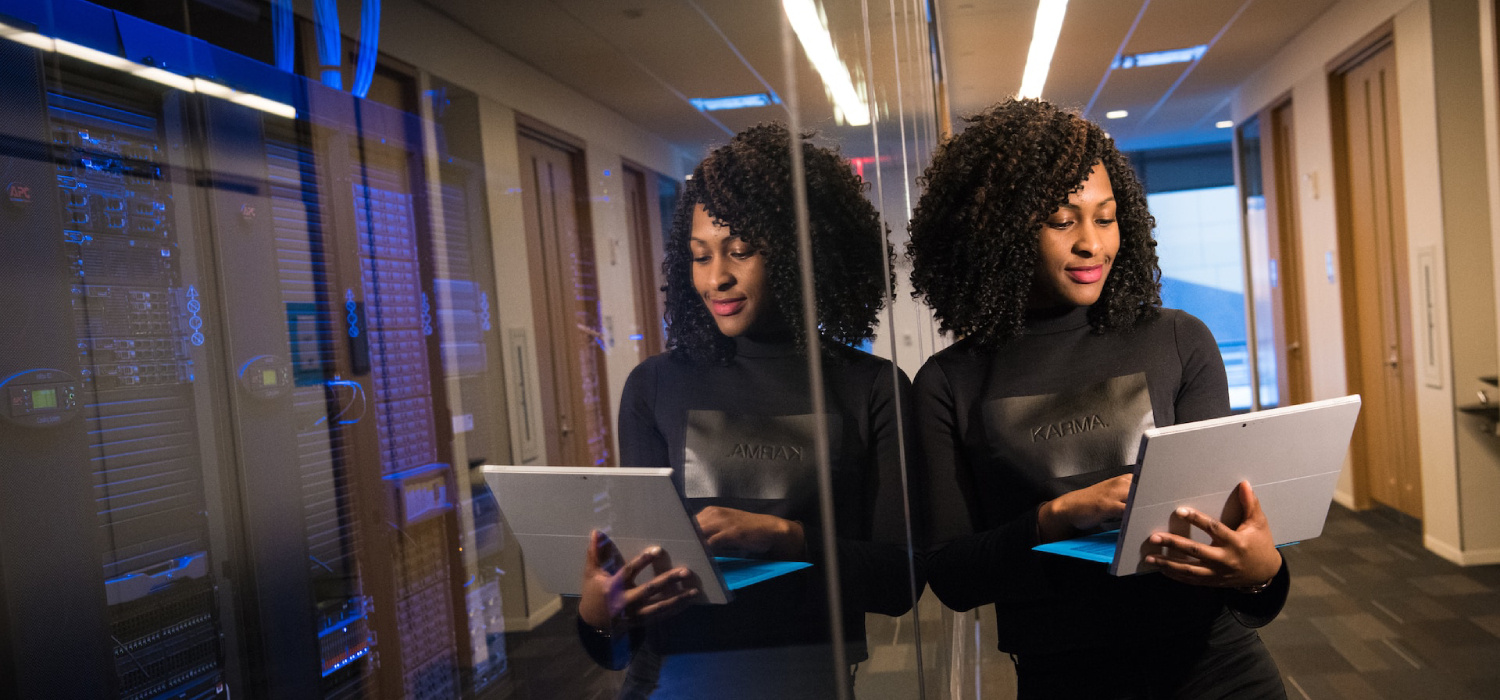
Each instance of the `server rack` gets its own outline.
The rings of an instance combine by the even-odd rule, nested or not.
[[[497,567],[490,566],[499,522],[481,495],[471,506],[467,470],[455,469],[454,434],[466,433],[476,457],[490,456],[503,409],[488,304],[493,282],[473,250],[479,173],[449,164],[435,183],[415,118],[309,83],[300,84],[298,119],[277,117],[210,96],[185,94],[80,62],[0,40],[0,171],[7,199],[0,206],[10,275],[25,282],[0,290],[0,445],[0,694],[33,697],[208,698],[228,693],[279,698],[470,697],[505,671]]]
[[[7,122],[24,124],[28,131],[11,130],[6,166],[20,178],[9,188],[25,212],[14,212],[12,239],[27,238],[36,244],[30,260],[11,258],[12,274],[36,279],[21,299],[7,299],[21,310],[50,309],[48,316],[16,320],[3,354],[9,425],[21,431],[3,433],[7,511],[32,520],[5,522],[5,575],[7,586],[9,645],[24,656],[43,638],[65,647],[39,663],[17,662],[12,687],[23,696],[56,697],[66,688],[123,698],[207,698],[225,692],[225,659],[220,645],[225,629],[212,567],[221,563],[222,542],[211,542],[209,483],[217,466],[206,410],[208,387],[198,379],[208,335],[204,333],[195,245],[181,234],[168,145],[179,125],[171,96],[158,89],[114,80],[107,72],[60,57],[44,84],[41,55],[12,43],[0,48],[15,70],[5,84]],[[101,668],[89,661],[102,645],[109,661]],[[61,609],[37,608],[37,601],[61,597]],[[39,466],[47,473],[33,483],[25,474]],[[82,659],[67,648],[86,649]]]
[[[257,346],[236,348],[234,363],[285,370],[284,394],[290,406],[260,416],[253,405],[235,419],[239,431],[257,430],[272,416],[280,421],[268,433],[240,440],[246,445],[271,441],[296,454],[242,454],[247,541],[273,544],[257,574],[256,589],[278,592],[255,613],[262,631],[261,657],[269,667],[286,669],[265,690],[294,685],[308,697],[457,697],[458,642],[454,626],[453,474],[439,432],[442,390],[431,381],[436,368],[429,273],[422,266],[419,200],[413,194],[405,118],[309,84],[310,117],[296,124],[228,105],[208,106],[206,159],[215,178],[243,178],[247,186],[216,191],[215,210],[240,219],[258,235],[219,241],[226,303],[235,310],[229,326],[244,323]],[[246,318],[254,298],[267,308],[258,324]],[[316,640],[317,653],[281,640]]]

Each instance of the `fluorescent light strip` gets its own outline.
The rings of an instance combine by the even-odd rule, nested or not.
[[[1114,110],[1105,113],[1106,119],[1119,119],[1128,117],[1129,113],[1127,110]]]
[[[1125,69],[1166,65],[1190,62],[1201,59],[1208,49],[1208,45],[1199,45],[1193,47],[1135,54],[1124,56],[1112,63],[1111,68],[1116,69]]]
[[[129,74],[186,92],[195,92],[219,98],[286,118],[296,118],[295,107],[257,95],[240,91],[202,78],[191,78],[150,66],[142,65],[121,57],[67,41],[46,36],[0,23],[0,39],[6,39],[44,51],[55,52]]]
[[[772,96],[762,93],[712,98],[691,98],[689,102],[701,111],[715,111],[769,106],[780,102]]]
[[[1067,0],[1039,0],[1032,39],[1018,97],[1023,98],[1040,98],[1050,67],[1067,7]]]
[[[783,9],[807,56],[822,79],[827,91],[834,102],[836,118],[851,126],[864,126],[870,123],[868,102],[859,95],[854,86],[847,66],[839,59],[822,15],[812,0],[783,0]]]
[[[1223,120],[1215,123],[1215,127],[1221,129],[1226,128],[1230,128],[1234,126],[1234,122],[1231,120]]]

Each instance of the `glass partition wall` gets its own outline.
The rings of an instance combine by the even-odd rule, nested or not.
[[[964,623],[941,615],[913,572],[902,383],[939,344],[928,313],[910,301],[903,264],[905,225],[940,128],[933,19],[925,2],[662,3],[622,13],[571,2],[512,8],[504,19],[482,2],[312,3],[183,4],[54,0],[0,3],[0,164],[8,199],[0,208],[7,275],[0,356],[0,631],[0,695],[25,697],[204,698],[605,698],[642,683],[723,697],[756,692],[747,670],[779,666],[837,697],[910,698],[946,685],[962,663],[945,644]],[[786,213],[780,233],[762,239],[768,307],[793,311],[730,342],[742,282],[705,272],[709,228],[692,226],[693,204]],[[818,149],[782,148],[752,173],[783,183],[727,203],[690,178],[697,164],[738,133],[776,121]],[[579,616],[581,578],[641,567],[643,584],[704,550],[727,558],[665,586],[681,609],[655,616],[629,603],[602,629]],[[839,301],[815,278],[835,243],[877,262],[881,308],[872,333],[837,333],[827,320]],[[888,235],[830,236],[818,156],[835,150],[854,190],[878,212]],[[538,510],[486,475],[485,466],[596,468],[597,491],[559,484]],[[628,538],[637,521],[677,509],[708,540],[665,543]],[[666,502],[611,483],[618,466],[660,468],[677,493]],[[735,588],[735,571],[747,559],[785,574]],[[583,523],[563,517],[570,488],[591,497]],[[543,533],[536,511],[554,511],[572,530]],[[763,105],[726,111],[700,97]],[[736,348],[706,360],[688,348]],[[588,532],[615,533],[616,554]],[[650,543],[667,550],[653,561],[637,558]],[[738,527],[772,537],[718,537]],[[730,603],[709,603],[723,580]]]

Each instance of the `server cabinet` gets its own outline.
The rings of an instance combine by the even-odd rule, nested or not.
[[[97,557],[93,488],[77,339],[72,323],[72,260],[59,218],[57,172],[52,160],[40,58],[32,48],[0,41],[0,108],[8,117],[0,122],[0,168],[5,182],[5,204],[0,209],[0,232],[6,251],[3,264],[11,284],[0,285],[0,328],[5,329],[0,356],[0,392],[6,406],[0,431],[0,509],[0,570],[4,583],[3,651],[8,666],[0,680],[0,694],[40,698],[50,691],[80,697],[111,686],[108,618],[104,614],[105,590]],[[56,620],[70,620],[72,630],[58,630]]]
[[[7,72],[7,123],[16,126],[7,165],[18,176],[10,190],[28,201],[9,215],[16,230],[8,244],[29,249],[28,259],[7,258],[15,276],[34,279],[25,295],[5,305],[27,318],[6,319],[5,364],[8,433],[4,434],[5,528],[9,644],[17,655],[14,682],[17,694],[28,697],[84,696],[202,698],[224,692],[223,620],[214,568],[222,561],[208,522],[213,510],[206,484],[217,479],[207,384],[198,369],[209,341],[201,305],[195,244],[178,228],[182,219],[168,143],[181,126],[164,91],[59,57],[46,84],[39,81],[40,56],[10,43],[2,48],[16,70]],[[106,663],[94,658],[102,646]]]
[[[227,695],[274,698],[471,697],[506,671],[496,551],[504,537],[491,499],[471,489],[470,462],[504,453],[499,365],[489,304],[493,290],[483,238],[482,174],[439,152],[445,139],[416,117],[300,80],[295,118],[271,115],[206,91],[183,93],[86,61],[0,40],[0,238],[8,283],[0,289],[0,637],[0,696],[34,697],[203,698]],[[243,77],[261,69],[178,35],[162,55],[203,55]]]
[[[260,671],[249,679],[252,688],[275,697],[316,697],[317,632],[310,612],[315,607],[312,588],[288,573],[305,571],[308,558],[302,494],[293,486],[301,482],[290,340],[281,288],[271,283],[281,263],[268,189],[260,113],[222,100],[199,100],[203,135],[196,149],[206,207],[205,230],[211,233],[223,321],[225,366],[231,368],[228,406],[242,519],[240,530],[246,556],[242,575],[249,663]]]
[[[390,532],[398,564],[394,579],[403,689],[407,697],[420,700],[460,696],[459,662],[469,655],[469,640],[460,623],[464,616],[455,475],[452,458],[452,423],[443,382],[430,208],[423,168],[419,125],[414,116],[368,102],[356,103],[360,135],[356,144],[358,168],[351,181],[361,274],[369,315],[376,421],[380,442],[382,479],[393,507]]]
[[[267,668],[284,668],[286,675],[267,679],[266,693],[287,685],[303,696],[443,698],[462,696],[462,661],[471,655],[467,628],[451,426],[442,379],[439,305],[417,122],[408,116],[308,83],[308,115],[295,122],[255,114],[231,104],[205,105],[205,167],[215,180],[241,184],[214,188],[212,207],[232,363],[253,383],[274,375],[278,386],[237,396],[235,422],[243,446],[275,445],[241,452],[246,539],[255,553],[254,609],[248,611]],[[287,403],[261,412],[272,399]]]

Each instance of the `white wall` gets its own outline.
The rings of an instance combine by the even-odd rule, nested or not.
[[[1433,37],[1429,0],[1346,0],[1331,8],[1237,89],[1232,107],[1236,123],[1290,95],[1294,108],[1298,192],[1307,325],[1314,400],[1343,395],[1347,388],[1339,280],[1326,274],[1325,259],[1331,254],[1337,267],[1337,215],[1334,188],[1334,149],[1328,75],[1335,67],[1331,62],[1388,24],[1394,37],[1405,192],[1410,279],[1417,280],[1417,251],[1430,247],[1442,251],[1443,237],[1436,95],[1433,64]],[[1453,417],[1453,381],[1448,376],[1439,389],[1419,381],[1416,398],[1424,499],[1424,526],[1428,547],[1453,560],[1462,549]],[[1438,341],[1442,344],[1437,355],[1447,368],[1450,355],[1446,284],[1434,289]],[[1347,463],[1336,500],[1352,506],[1353,483]],[[1419,285],[1413,285],[1409,308],[1420,311]],[[1442,254],[1437,256],[1438,277],[1444,279]]]

